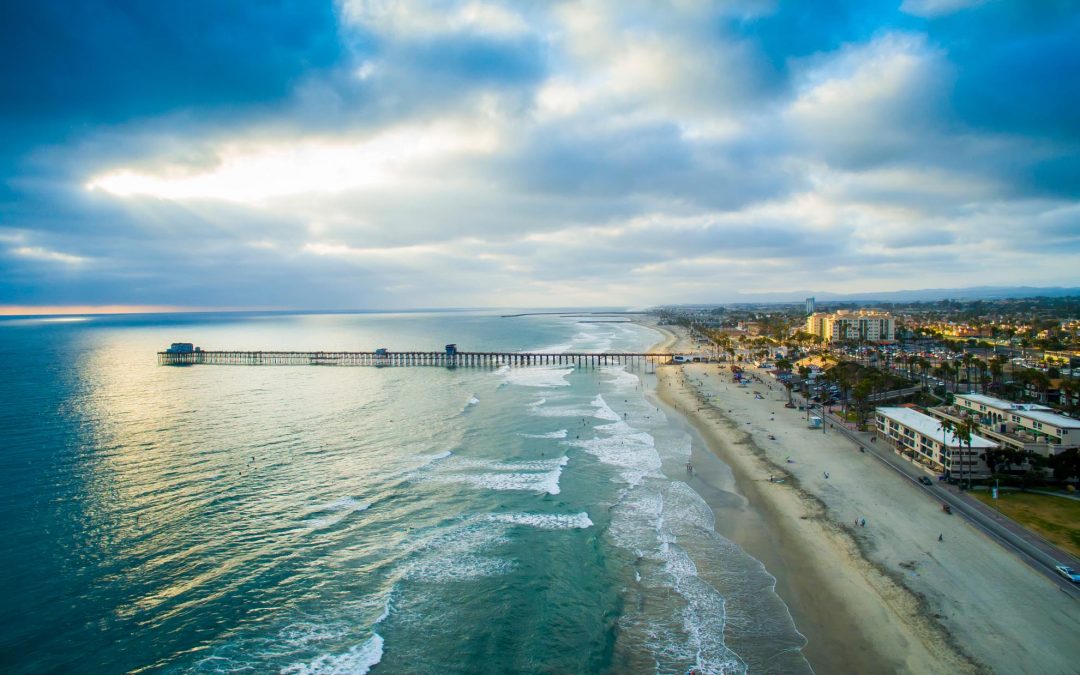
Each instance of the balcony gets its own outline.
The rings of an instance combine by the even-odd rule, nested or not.
[[[1044,457],[1048,457],[1060,453],[1064,448],[1058,438],[1045,435],[1038,435],[1025,428],[1018,427],[1015,423],[1007,422],[990,425],[985,423],[983,418],[980,422],[978,434],[1004,447],[1027,452],[1031,452]],[[972,414],[970,410],[953,405],[936,407],[928,410],[929,414],[940,420],[959,424],[967,415]],[[1005,424],[1005,431],[1001,431],[1001,424]]]

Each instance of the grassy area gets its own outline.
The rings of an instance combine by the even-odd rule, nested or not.
[[[1049,541],[1076,556],[1080,556],[1080,501],[1049,495],[1001,491],[999,500],[992,500],[990,491],[977,491],[970,494],[1012,519],[1036,532]]]

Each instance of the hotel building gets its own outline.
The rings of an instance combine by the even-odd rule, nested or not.
[[[814,313],[807,317],[806,332],[822,337],[826,342],[849,340],[875,342],[892,342],[895,338],[895,320],[890,314],[864,310],[853,312],[844,310],[834,313]]]
[[[977,394],[956,394],[954,405],[931,409],[931,413],[938,418],[956,423],[966,416],[973,416],[980,424],[980,432],[1004,447],[1016,450],[1032,452],[1044,457],[1052,456],[1071,448],[1080,447],[1080,420],[1062,415],[1045,406],[1037,404],[1017,403],[994,397]]]
[[[986,463],[979,457],[988,449],[995,448],[998,444],[991,440],[972,433],[970,444],[958,437],[954,431],[946,432],[940,420],[910,408],[902,407],[878,407],[876,411],[877,434],[899,453],[937,473],[945,473],[954,479],[969,478],[977,480],[989,477],[990,473]]]

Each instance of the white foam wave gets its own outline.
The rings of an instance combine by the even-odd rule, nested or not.
[[[640,383],[639,377],[635,374],[625,369],[625,367],[618,367],[614,368],[605,368],[606,372],[612,376],[608,382],[618,391],[625,391],[636,390]]]
[[[593,413],[593,416],[599,419],[614,421],[622,418],[608,406],[602,395],[598,395],[593,399],[592,404],[595,409]]]
[[[746,665],[724,643],[726,616],[725,599],[715,588],[699,577],[696,564],[678,542],[677,532],[707,528],[712,532],[712,515],[706,503],[687,484],[657,479],[622,491],[611,515],[611,523],[607,531],[614,544],[659,564],[659,568],[635,566],[635,579],[645,587],[656,589],[671,588],[680,600],[672,609],[679,613],[669,618],[677,621],[678,628],[663,617],[654,617],[645,631],[647,644],[652,651],[676,660],[692,660],[696,668],[704,673],[745,673]]]
[[[561,387],[570,386],[565,377],[574,371],[574,368],[535,366],[530,367],[522,367],[509,369],[505,371],[497,371],[505,377],[505,382],[512,385],[541,388]]]
[[[671,576],[674,589],[687,602],[682,614],[682,622],[688,638],[689,646],[696,655],[696,668],[706,673],[746,672],[746,665],[723,641],[726,619],[726,602],[717,590],[698,576],[696,566],[684,550],[674,544],[664,543],[660,551],[665,571]]]
[[[448,582],[502,574],[514,569],[511,561],[483,555],[485,550],[509,541],[502,530],[489,524],[472,523],[445,530],[425,542],[418,550],[420,558],[409,565],[404,577],[414,580],[429,582]]]
[[[324,505],[316,507],[310,510],[303,516],[305,527],[310,530],[318,530],[330,527],[340,522],[352,514],[367,509],[371,506],[371,502],[362,502],[352,497],[345,497]]]
[[[561,429],[561,430],[550,432],[535,434],[522,433],[521,436],[539,439],[565,439],[569,431],[566,429]]]
[[[519,525],[525,525],[541,529],[584,529],[594,525],[586,512],[568,515],[558,514],[514,513],[491,514],[487,517],[493,521]]]
[[[566,455],[550,459],[514,461],[509,462],[457,457],[442,463],[438,468],[439,472],[425,479],[434,482],[463,484],[501,491],[529,491],[541,493],[556,494],[560,492],[559,482],[563,469],[570,460]],[[467,473],[468,469],[480,469],[482,473]]]
[[[276,644],[281,648],[290,652],[305,649],[316,643],[340,639],[346,635],[348,631],[346,626],[338,623],[324,624],[308,622],[298,622],[290,625],[280,631],[275,640]]]
[[[540,493],[559,494],[560,490],[559,484],[562,468],[560,467],[548,472],[542,473],[501,473],[457,474],[445,475],[434,478],[435,482],[460,483],[500,491],[530,491]]]
[[[638,557],[644,557],[645,551],[657,546],[659,528],[664,505],[662,494],[644,485],[633,489],[627,488],[621,493],[618,503],[612,512],[612,517],[608,532],[615,544],[620,547],[634,552]]]
[[[706,501],[685,482],[677,481],[671,483],[667,488],[665,495],[665,510],[669,515],[669,519],[676,521],[683,527],[694,527],[710,532],[715,531],[715,515]]]
[[[298,675],[364,675],[375,665],[381,661],[383,654],[383,638],[376,633],[366,641],[351,648],[345,654],[324,654],[307,663],[294,664],[281,669],[281,674]]]
[[[455,470],[475,468],[497,471],[543,471],[566,465],[569,459],[566,455],[554,458],[537,460],[507,461],[498,461],[473,458],[457,457],[442,464],[441,468],[445,470]]]
[[[541,407],[535,406],[530,408],[529,413],[534,416],[556,418],[586,418],[594,416],[594,410],[579,406],[553,406]]]
[[[472,406],[476,405],[480,403],[480,400],[474,395],[472,395],[467,402],[466,406]]]
[[[590,439],[583,439],[567,442],[571,445],[581,448],[605,464],[619,468],[619,476],[623,481],[632,485],[639,485],[644,477],[660,475],[661,460],[655,448],[653,437],[646,432],[637,431],[621,422],[619,429]]]

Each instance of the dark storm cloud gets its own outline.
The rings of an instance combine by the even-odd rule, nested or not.
[[[8,144],[48,143],[77,136],[99,125],[116,124],[186,108],[218,110],[279,100],[290,95],[297,81],[316,70],[334,65],[342,54],[333,3],[301,0],[254,3],[235,3],[200,0],[182,2],[150,2],[106,0],[37,1],[0,3],[0,101],[0,119]]]

